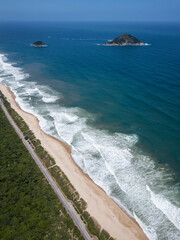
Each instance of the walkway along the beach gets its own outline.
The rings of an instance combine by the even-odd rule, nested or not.
[[[78,214],[73,207],[66,199],[51,176],[38,157],[29,143],[25,140],[23,135],[22,133],[15,123],[5,107],[3,103],[3,101],[0,97],[0,104],[7,118],[12,126],[15,130],[22,141],[28,150],[38,166],[44,175],[56,194],[70,215],[72,219],[80,231],[83,237],[87,240],[92,240],[92,239],[86,229],[85,226],[80,218]]]

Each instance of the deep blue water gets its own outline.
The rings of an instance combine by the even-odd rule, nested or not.
[[[131,214],[135,217],[151,239],[180,239],[180,189],[179,185],[180,179],[180,46],[180,24],[158,24],[108,23],[0,23],[0,54],[7,54],[3,62],[9,62],[7,66],[1,65],[1,80],[12,88],[18,97],[18,101],[23,108],[39,117],[42,128],[49,133],[68,142],[74,150],[73,156],[75,160],[92,179]],[[99,45],[124,33],[129,33],[151,45],[139,47],[130,46],[122,47],[110,47]],[[49,46],[45,48],[37,48],[31,47],[31,43],[38,40],[42,40]],[[168,233],[164,230],[164,226],[170,229]],[[137,196],[140,192],[143,196],[141,199]],[[107,168],[105,172],[101,172],[104,166]],[[28,79],[24,73],[30,74]],[[47,99],[43,98],[47,93]],[[147,208],[152,210],[146,212]],[[140,178],[136,177],[140,173]],[[130,185],[134,181],[135,185]]]

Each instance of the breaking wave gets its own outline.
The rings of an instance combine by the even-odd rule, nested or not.
[[[47,86],[41,85],[28,79],[29,75],[20,68],[8,61],[5,55],[0,54],[0,81],[10,87],[16,96],[16,100],[24,110],[33,114],[39,119],[41,128],[46,132],[70,144],[72,148],[72,155],[76,163],[91,177],[93,181],[104,189],[108,195],[112,198],[132,216],[136,219],[150,240],[163,239],[173,240],[180,239],[180,186],[174,182],[174,178],[172,173],[167,166],[160,166],[150,157],[142,153],[136,146],[138,139],[137,135],[130,135],[119,133],[111,133],[106,130],[99,130],[88,123],[96,120],[94,116],[81,108],[68,108],[61,105],[61,100],[63,95]]]

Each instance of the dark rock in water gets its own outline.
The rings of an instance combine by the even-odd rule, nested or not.
[[[120,36],[109,42],[104,44],[105,45],[114,46],[118,46],[121,45],[119,46],[123,45],[121,46],[128,45],[145,45],[145,43],[144,43],[138,39],[129,34],[124,34]]]
[[[47,46],[44,42],[40,41],[37,41],[33,43],[32,46],[37,47],[43,47]]]

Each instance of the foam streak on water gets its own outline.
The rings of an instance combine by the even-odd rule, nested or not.
[[[94,127],[88,125],[88,119],[94,119],[94,116],[79,108],[67,108],[61,105],[59,100],[64,97],[60,94],[47,86],[43,86],[28,80],[28,75],[23,70],[8,62],[6,57],[0,53],[0,81],[7,85],[12,89],[16,96],[16,100],[24,110],[29,112],[38,117],[42,129],[46,132],[60,139],[65,141],[72,146],[72,155],[76,163],[91,177],[93,181],[104,189],[107,193],[110,196],[133,216],[150,239],[168,239],[173,240],[180,239],[180,186],[174,183],[173,175],[167,167],[157,165],[153,159],[148,156],[144,155],[137,149],[136,144],[138,140],[138,136],[119,133],[111,133],[105,130],[99,130]]]

